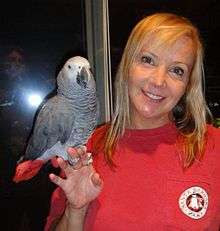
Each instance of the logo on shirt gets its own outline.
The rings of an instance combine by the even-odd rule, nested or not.
[[[179,198],[179,206],[182,212],[188,216],[193,219],[198,219],[202,218],[205,214],[207,210],[208,206],[208,195],[206,191],[203,188],[196,186],[189,188],[183,192]]]

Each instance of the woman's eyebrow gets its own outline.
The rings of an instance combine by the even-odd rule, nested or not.
[[[179,65],[177,64],[182,65],[183,65],[187,67],[187,69],[190,65],[184,62],[180,61],[176,61],[172,63],[175,64]]]
[[[149,54],[154,57],[157,58],[159,57],[155,54],[146,50],[143,50],[142,53],[144,54],[145,53]]]

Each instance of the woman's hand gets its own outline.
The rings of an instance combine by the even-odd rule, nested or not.
[[[68,202],[69,206],[74,209],[77,209],[85,207],[87,205],[98,196],[103,186],[103,182],[100,178],[98,173],[96,172],[91,163],[91,159],[88,163],[88,154],[85,146],[81,146],[76,148],[69,148],[68,153],[72,159],[77,159],[78,157],[79,161],[72,167],[68,162],[63,160],[62,158],[58,158],[57,160],[60,167],[64,172],[66,177],[65,179],[62,178],[53,174],[49,176],[52,182],[53,182],[62,188],[66,195]]]

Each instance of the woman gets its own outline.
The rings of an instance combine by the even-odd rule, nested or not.
[[[219,230],[220,224],[220,161],[218,155],[220,148],[218,141],[220,137],[220,131],[207,124],[210,114],[205,102],[202,89],[203,75],[203,50],[197,29],[185,18],[170,13],[158,13],[147,17],[140,21],[133,30],[129,38],[118,70],[116,82],[116,105],[113,120],[108,124],[96,130],[85,148],[68,149],[73,161],[78,156],[86,163],[87,152],[93,152],[94,165],[77,163],[73,166],[58,158],[58,162],[65,174],[65,179],[51,174],[50,179],[59,186],[52,197],[51,211],[46,228],[52,230],[106,230],[110,231],[147,230]]]

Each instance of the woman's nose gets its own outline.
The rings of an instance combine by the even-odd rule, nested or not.
[[[158,67],[160,66],[156,67],[153,73],[152,74],[151,79],[150,77],[150,82],[156,87],[166,87],[166,68],[162,66]]]

